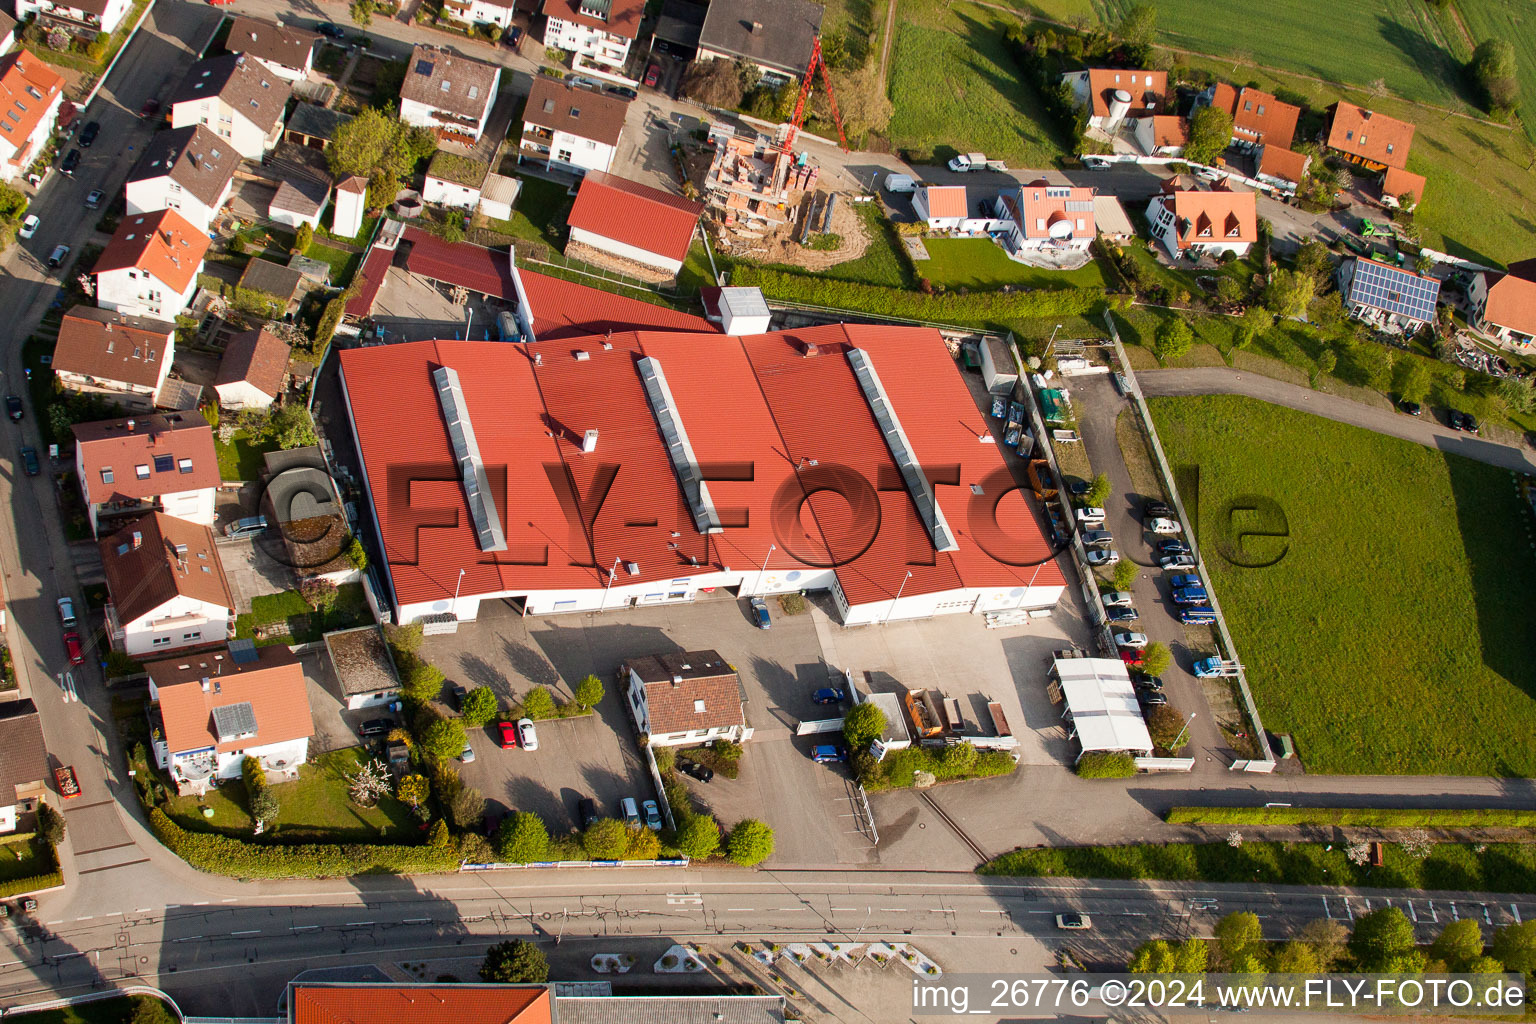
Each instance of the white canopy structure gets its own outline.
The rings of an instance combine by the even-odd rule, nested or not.
[[[1151,755],[1153,745],[1125,664],[1118,659],[1068,658],[1054,660],[1052,674],[1060,684],[1067,708],[1063,715],[1073,736],[1077,738],[1084,753],[1095,751],[1127,752],[1143,756]]]

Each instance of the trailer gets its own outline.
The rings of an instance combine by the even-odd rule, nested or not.
[[[72,766],[60,766],[54,770],[56,787],[61,798],[66,800],[78,797],[81,792]]]

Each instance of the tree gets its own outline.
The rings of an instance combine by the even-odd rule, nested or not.
[[[844,128],[851,141],[867,136],[871,132],[880,133],[886,129],[893,114],[893,105],[881,78],[878,63],[871,61],[855,70],[833,70],[831,78]],[[815,113],[821,114],[825,100],[821,89],[813,97]]]
[[[423,625],[419,621],[406,625],[389,624],[384,627],[386,641],[395,653],[399,655],[413,656],[418,652],[423,641]]]
[[[1183,151],[1184,158],[1193,163],[1209,165],[1213,163],[1232,141],[1233,119],[1231,112],[1211,104],[1198,109],[1189,121],[1188,138]]]
[[[582,845],[589,858],[595,860],[619,860],[623,858],[628,848],[628,833],[622,821],[610,818],[603,818],[593,823],[582,835]]]
[[[478,828],[484,818],[485,806],[485,799],[481,791],[472,787],[463,787],[452,794],[448,801],[449,818],[458,829],[469,830]]]
[[[402,777],[396,785],[396,798],[414,808],[419,806],[430,798],[430,783],[425,776],[418,774],[410,774]]]
[[[743,819],[731,829],[726,842],[727,855],[731,861],[741,866],[755,866],[774,852],[774,833],[772,828],[760,821],[753,819]]]
[[[329,613],[337,601],[338,589],[335,583],[326,579],[317,577],[301,581],[299,589],[301,595],[310,608],[323,616]]]
[[[1273,315],[1259,306],[1248,306],[1238,323],[1234,336],[1234,345],[1241,350],[1250,344],[1261,334],[1273,325]]]
[[[1505,378],[1499,382],[1496,393],[1510,411],[1521,414],[1529,414],[1536,410],[1536,384],[1528,377],[1523,379],[1513,378]]]
[[[302,222],[296,232],[295,243],[292,251],[298,255],[305,255],[314,241],[314,228],[307,222]]]
[[[1290,318],[1304,315],[1314,295],[1315,283],[1312,278],[1296,271],[1280,269],[1275,271],[1264,291],[1263,300],[1265,307],[1277,316]]]
[[[417,163],[436,151],[436,139],[430,130],[409,126],[382,110],[367,108],[337,129],[335,140],[326,150],[326,158],[333,175],[339,180],[350,175],[359,175],[369,180],[369,202],[371,206],[382,207],[393,201],[402,183],[410,177]]]
[[[1421,361],[1416,359],[1405,359],[1399,363],[1397,391],[1401,401],[1421,403],[1428,394],[1431,381],[1429,373]]]
[[[546,957],[534,943],[523,940],[513,940],[497,944],[489,948],[479,972],[480,980],[491,983],[512,984],[543,984],[548,981],[549,969]]]
[[[1171,652],[1167,646],[1160,642],[1153,642],[1143,649],[1143,660],[1142,671],[1148,676],[1159,676],[1168,669],[1172,661]]]
[[[461,716],[466,725],[472,727],[480,727],[498,717],[500,710],[500,703],[493,689],[487,686],[478,686],[465,695],[461,707]]]
[[[1483,956],[1484,942],[1480,926],[1474,918],[1470,917],[1448,923],[1430,946],[1429,954],[1445,963],[1447,970],[1454,973],[1464,973],[1467,965]]]
[[[373,0],[352,0],[350,7],[350,15],[355,24],[361,27],[367,27],[371,25],[374,8]]]
[[[125,1024],[175,1024],[176,1018],[172,1016],[162,1000],[148,995],[138,995],[130,997],[132,1009]]]
[[[1517,102],[1519,90],[1516,54],[1512,43],[1503,38],[1490,38],[1477,45],[1467,67],[1473,81],[1482,92],[1489,110],[1495,112],[1505,112],[1513,109]]]
[[[1330,375],[1336,367],[1337,356],[1332,348],[1324,348],[1319,354],[1316,360],[1317,369],[1320,376]]]
[[[355,568],[359,570],[365,570],[369,564],[366,550],[358,537],[352,536],[349,541],[343,553],[348,562]]]
[[[873,703],[867,701],[856,705],[844,716],[843,735],[851,751],[866,751],[872,742],[881,736],[887,724],[886,716],[880,708]]]
[[[1489,950],[1490,955],[1503,964],[1508,971],[1529,974],[1536,972],[1536,920],[1503,926],[1495,931]]]
[[[1274,973],[1293,974],[1317,974],[1323,972],[1320,959],[1315,949],[1306,942],[1291,940],[1279,946],[1272,957],[1271,968]]]
[[[712,816],[701,814],[695,814],[683,821],[677,829],[676,846],[686,856],[693,860],[705,860],[714,855],[720,844],[720,832],[718,824]]]
[[[37,809],[36,834],[50,846],[57,847],[63,842],[66,832],[66,823],[63,815],[49,804],[40,802]]]
[[[1331,919],[1316,919],[1304,926],[1300,933],[1300,940],[1308,945],[1317,957],[1320,971],[1329,971],[1343,956],[1347,948],[1348,930],[1341,922]]]
[[[349,791],[352,800],[362,806],[370,807],[377,803],[379,798],[388,794],[390,789],[388,772],[383,762],[376,759],[372,759],[362,764],[356,773],[349,780]]]
[[[1145,943],[1134,952],[1128,964],[1128,970],[1133,973],[1170,973],[1193,974],[1204,973],[1208,966],[1208,948],[1200,939],[1192,937],[1180,943],[1173,944],[1165,940],[1155,940]]]
[[[1140,566],[1128,560],[1122,560],[1115,565],[1110,576],[1114,587],[1117,591],[1129,591],[1140,574]]]
[[[627,841],[624,857],[630,860],[649,860],[657,858],[660,854],[660,838],[656,831],[644,826],[626,828]]]
[[[494,844],[497,855],[502,861],[510,863],[530,863],[544,860],[548,857],[550,841],[546,826],[539,816],[530,812],[517,812],[503,819],[496,832]]]
[[[462,722],[456,719],[440,719],[429,724],[421,734],[418,746],[422,756],[429,764],[440,765],[461,754],[466,744],[466,735]]]
[[[269,823],[275,820],[280,810],[279,802],[270,789],[264,788],[249,796],[248,804],[250,815],[255,821]]]
[[[1148,729],[1155,746],[1175,752],[1179,749],[1174,747],[1174,743],[1183,737],[1180,748],[1187,742],[1187,737],[1184,737],[1186,721],[1182,713],[1171,705],[1166,704],[1153,706],[1146,715]]]
[[[553,697],[548,688],[541,685],[532,688],[522,699],[523,712],[526,717],[537,720],[553,717],[556,713],[556,705]]]
[[[1418,274],[1422,276],[1428,275],[1435,266],[1435,260],[1425,252],[1421,252],[1415,260],[1415,269]]]
[[[1413,925],[1401,910],[1389,906],[1376,909],[1356,919],[1348,945],[1360,971],[1372,973],[1387,971],[1401,958],[1414,951],[1415,943]]]
[[[685,96],[705,105],[729,109],[739,107],[745,91],[739,74],[733,61],[718,59],[693,61],[685,75],[681,91]]]
[[[1216,285],[1216,293],[1221,302],[1229,306],[1238,303],[1242,298],[1244,293],[1241,285],[1232,277],[1223,276],[1218,279]]]
[[[1214,930],[1220,964],[1233,973],[1253,973],[1253,968],[1236,966],[1242,961],[1249,958],[1257,959],[1264,949],[1262,927],[1257,915],[1251,912],[1235,912],[1227,915],[1218,922]]]
[[[317,445],[313,421],[307,408],[303,404],[294,403],[282,406],[271,415],[262,433],[263,438],[284,450]]]
[[[1158,11],[1156,7],[1151,5],[1139,5],[1126,12],[1116,28],[1116,36],[1123,41],[1134,45],[1149,46],[1155,41]]]
[[[1084,498],[1086,506],[1103,508],[1111,495],[1112,488],[1107,474],[1101,473],[1095,476]]]
[[[605,688],[600,678],[594,674],[587,674],[576,686],[574,692],[574,699],[578,706],[585,709],[593,708],[600,703],[605,695]]]
[[[415,704],[423,704],[437,697],[445,681],[445,676],[438,668],[427,662],[415,661],[404,672],[401,691],[405,698]]]
[[[1176,359],[1185,354],[1193,347],[1194,339],[1193,331],[1187,320],[1179,316],[1174,316],[1165,320],[1159,325],[1155,337],[1153,351],[1162,362]]]

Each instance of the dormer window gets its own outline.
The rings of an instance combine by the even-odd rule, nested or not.
[[[114,481],[114,471],[109,467],[101,469],[100,473],[103,484],[112,484]]]
[[[136,466],[136,477],[140,480],[149,480],[151,473],[149,465],[145,464],[140,464]]]

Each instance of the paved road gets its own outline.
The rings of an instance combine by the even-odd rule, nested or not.
[[[1536,459],[1529,448],[1505,445],[1449,429],[1429,416],[1413,417],[1394,411],[1375,408],[1339,396],[1313,390],[1254,373],[1247,373],[1224,367],[1146,370],[1136,374],[1146,396],[1181,396],[1211,394],[1239,394],[1408,440],[1436,449],[1517,472],[1536,473]]]

